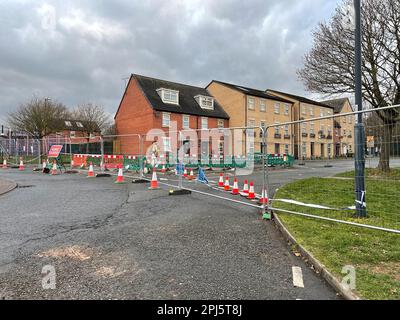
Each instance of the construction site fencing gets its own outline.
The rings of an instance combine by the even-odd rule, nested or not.
[[[274,134],[285,125],[293,128],[297,171],[288,171],[285,179],[293,182],[280,188],[271,203],[271,209],[279,214],[293,214],[304,217],[396,233],[400,233],[400,216],[398,212],[397,203],[400,196],[400,141],[399,106],[389,106],[375,109],[337,114],[321,109],[321,117],[314,117],[313,114],[320,114],[319,110],[314,109],[311,115],[308,110],[300,110],[303,120],[269,125],[266,129],[266,140],[274,139]],[[356,165],[365,166],[364,180],[354,172]],[[269,180],[278,185],[280,176],[272,171],[269,174]],[[362,114],[363,126],[358,132],[357,115]],[[366,216],[360,215],[360,212],[366,212]],[[362,139],[357,139],[358,133]],[[358,141],[364,141],[361,145]]]

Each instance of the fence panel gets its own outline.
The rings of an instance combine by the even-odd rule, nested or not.
[[[384,123],[376,110],[364,110],[363,115],[365,142],[360,146],[356,137],[356,115],[361,112],[350,112],[314,118],[310,115],[303,114],[304,119],[288,123],[296,128],[294,142],[299,155],[297,164],[302,164],[299,168],[302,179],[282,188],[274,198],[272,206],[277,212],[284,212],[314,218],[350,224],[362,225],[366,227],[395,232],[400,232],[400,219],[396,205],[400,195],[399,125],[388,122]],[[365,165],[365,188],[356,191],[355,152],[365,152],[365,156],[359,164]],[[270,125],[267,130],[267,139],[274,135],[276,125]],[[287,177],[289,181],[299,180],[299,170]],[[390,109],[399,109],[398,105],[384,108],[380,111],[389,114]],[[367,217],[363,218],[359,215],[365,206]],[[357,193],[361,200],[355,201]]]

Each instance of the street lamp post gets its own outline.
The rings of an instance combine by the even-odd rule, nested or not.
[[[355,189],[356,215],[360,218],[367,216],[366,208],[365,175],[365,129],[363,123],[362,113],[357,114],[357,122],[355,125],[355,145],[356,143],[355,152]],[[362,60],[361,43],[362,39],[361,34],[361,0],[354,0],[355,18],[355,101],[359,112],[363,110],[362,101],[362,83],[361,66]]]

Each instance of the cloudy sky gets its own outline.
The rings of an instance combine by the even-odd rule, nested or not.
[[[303,57],[312,44],[311,32],[319,21],[329,19],[340,0],[153,0],[82,0],[78,1],[62,0],[0,0],[0,122],[5,121],[7,114],[33,95],[50,97],[71,107],[87,102],[103,105],[110,114],[115,113],[125,85],[125,78],[135,73],[201,86],[207,85],[212,79],[216,79],[262,89],[271,88],[299,94],[306,94],[302,85],[296,78],[296,70],[302,63]]]

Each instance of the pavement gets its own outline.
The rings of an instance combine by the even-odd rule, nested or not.
[[[271,221],[262,221],[258,209],[224,200],[197,194],[173,197],[168,196],[168,186],[154,191],[147,190],[148,184],[113,184],[114,178],[87,178],[82,174],[52,176],[28,171],[9,170],[0,172],[0,180],[7,179],[17,181],[19,188],[0,197],[0,299],[259,299],[263,300],[284,299],[338,299],[337,294],[300,259],[293,254],[282,236]],[[329,169],[318,163],[292,169],[271,171],[269,177],[274,189],[287,182],[311,176],[325,176],[351,168],[352,162],[342,162]],[[50,267],[55,271],[55,289],[43,289],[43,282],[46,277],[43,272]],[[250,176],[258,182],[261,173],[255,172]]]

